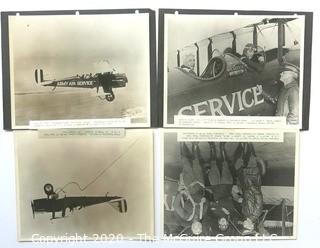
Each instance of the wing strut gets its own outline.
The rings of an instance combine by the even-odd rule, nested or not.
[[[279,19],[278,22],[278,60],[281,65],[283,61],[283,47],[285,44],[285,30],[283,20]]]
[[[258,45],[258,38],[257,29],[257,25],[256,24],[252,27],[254,27],[253,30],[253,44],[256,49]]]
[[[194,45],[195,45],[197,50],[196,51],[196,56],[197,70],[197,76],[201,75],[200,74],[200,68],[199,59],[200,61],[199,56],[199,47],[197,43],[194,43]]]
[[[237,53],[236,42],[236,35],[234,31],[231,31],[232,37],[233,35],[232,46],[232,50],[235,55]]]
[[[209,42],[207,50],[208,56],[208,62],[211,60],[212,56],[212,51],[213,53],[212,48],[212,38],[208,38]]]

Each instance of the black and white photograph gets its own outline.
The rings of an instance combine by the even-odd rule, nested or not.
[[[182,237],[186,238],[207,237],[214,239],[229,237],[268,239],[294,239],[296,235],[297,194],[298,140],[298,133],[293,131],[283,132],[282,139],[266,142],[243,142],[236,139],[227,142],[217,141],[211,138],[206,141],[182,141],[178,136],[182,131],[165,131],[163,137],[163,236],[177,238]],[[247,137],[256,135],[247,131]],[[214,135],[216,130],[211,130],[207,132]],[[241,135],[240,131],[234,130],[237,135]]]
[[[282,120],[282,128],[288,127],[301,127],[303,75],[304,39],[305,19],[303,15],[274,16],[252,15],[238,15],[178,14],[164,14],[164,81],[164,107],[163,112],[164,125],[168,127],[179,127],[179,123],[175,121],[175,117],[188,116],[208,116],[214,118],[221,118],[225,116],[225,120],[232,120],[233,116],[252,118],[273,117],[272,120]]]
[[[113,14],[78,14],[72,15],[9,15],[9,34],[12,129],[28,128],[31,121],[72,120],[99,119],[129,119],[124,127],[150,127],[150,50],[149,13]],[[112,122],[104,124],[112,126]]]
[[[17,212],[18,218],[18,240],[36,242],[46,237],[46,241],[51,237],[63,240],[77,235],[87,240],[104,241],[109,240],[118,241],[124,239],[140,239],[139,235],[154,236],[153,169],[153,135],[152,130],[141,130],[127,130],[124,137],[53,137],[45,138],[36,131],[20,131],[15,133],[16,163]]]

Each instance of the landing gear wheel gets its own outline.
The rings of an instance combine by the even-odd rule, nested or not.
[[[48,197],[50,197],[48,196],[54,194],[54,192],[53,185],[49,183],[48,183],[44,185],[44,190]]]
[[[112,102],[115,98],[115,96],[113,92],[112,92],[110,93],[109,93],[105,95],[105,99],[110,102]]]

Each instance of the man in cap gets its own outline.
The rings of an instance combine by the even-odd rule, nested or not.
[[[285,116],[286,118],[287,124],[298,124],[299,120],[299,84],[298,86],[299,78],[299,68],[294,65],[286,63],[282,67],[280,75],[280,81],[282,81],[284,85],[280,92],[277,103],[276,116]]]
[[[243,56],[241,57],[241,61],[248,65],[251,68],[259,72],[263,70],[264,66],[264,58],[261,54],[257,53],[257,51],[256,47],[251,43],[246,44],[246,45],[243,50]]]
[[[181,66],[182,69],[191,74],[196,76],[196,74],[194,70],[195,66],[195,56],[191,53],[184,55],[183,58],[183,64]]]

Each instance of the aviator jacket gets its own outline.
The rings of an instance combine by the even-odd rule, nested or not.
[[[242,168],[238,171],[238,184],[243,193],[242,214],[247,218],[251,219],[253,223],[257,223],[258,219],[262,212],[263,208],[263,196],[261,190],[261,175],[260,170],[256,167],[248,167]]]

